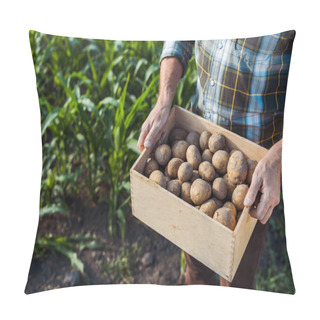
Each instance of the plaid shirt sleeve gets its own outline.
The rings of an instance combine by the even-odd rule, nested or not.
[[[160,63],[164,58],[169,57],[173,57],[171,56],[178,58],[183,68],[183,72],[182,77],[186,74],[188,67],[188,63],[191,57],[192,57],[193,51],[194,41],[165,41],[160,59]]]

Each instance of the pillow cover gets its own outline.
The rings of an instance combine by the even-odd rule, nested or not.
[[[186,108],[194,113],[267,149],[278,146],[282,138],[285,96],[295,30],[272,35],[252,38],[197,41],[125,41],[86,39],[56,36],[30,31],[30,43],[35,70],[41,115],[41,125],[43,161],[40,200],[40,214],[37,236],[25,293],[32,293],[57,288],[80,285],[122,283],[147,283],[171,285],[200,283],[204,284],[225,285],[291,294],[295,292],[286,246],[283,206],[282,197],[266,224],[257,224],[234,279],[231,284],[209,268],[131,215],[132,207],[130,193],[130,169],[140,154],[137,145],[142,126],[157,101],[161,66],[172,57],[181,63],[182,73],[176,91],[173,103]],[[259,247],[252,246],[252,242],[259,243]],[[278,152],[281,159],[281,148]]]

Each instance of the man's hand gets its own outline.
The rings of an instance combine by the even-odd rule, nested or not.
[[[178,82],[182,75],[183,71],[183,67],[179,60],[175,57],[167,57],[162,60],[160,68],[160,75],[159,94],[157,102],[155,106],[143,124],[141,130],[137,145],[138,149],[142,152],[144,148],[150,148],[154,143],[155,138],[157,135],[163,128],[168,118]],[[160,137],[159,143],[162,143],[165,137]]]
[[[170,112],[171,106],[167,105],[156,104],[156,105],[150,113],[144,123],[143,123],[137,145],[139,150],[143,151],[144,147],[149,148],[154,144],[155,138],[157,135],[163,128],[168,118]],[[160,144],[163,139],[166,137],[161,137]]]
[[[281,171],[282,138],[280,141],[275,144],[259,162],[255,170],[252,178],[252,182],[245,199],[244,204],[247,207],[251,206],[254,202],[259,191],[261,192],[261,197],[257,207],[250,210],[250,215],[259,220],[264,225],[270,218],[274,208],[280,203],[280,193]]]

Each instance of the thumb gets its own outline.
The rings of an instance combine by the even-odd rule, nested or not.
[[[244,205],[247,207],[249,207],[253,204],[255,200],[257,195],[260,188],[261,183],[258,179],[253,177],[252,182],[250,186],[244,201]]]

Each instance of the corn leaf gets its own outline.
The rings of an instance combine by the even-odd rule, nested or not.
[[[54,205],[49,205],[44,207],[40,209],[40,217],[41,217],[48,214],[52,214],[58,212],[65,213],[63,214],[67,213],[68,210],[65,208],[64,207],[53,204]]]
[[[45,120],[43,122],[41,126],[41,135],[43,135],[46,130],[58,115],[60,111],[60,109],[56,109],[56,110],[51,111],[47,116]]]

